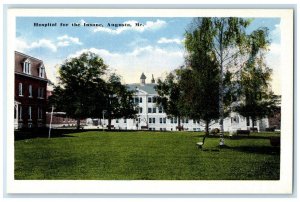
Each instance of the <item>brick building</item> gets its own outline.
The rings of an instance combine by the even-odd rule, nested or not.
[[[19,52],[15,51],[15,94],[14,113],[14,117],[15,129],[26,128],[41,127],[45,126],[46,120],[46,95],[48,79],[47,78],[45,68],[42,60],[33,57]]]

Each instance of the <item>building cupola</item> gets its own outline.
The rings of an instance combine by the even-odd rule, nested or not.
[[[155,80],[153,74],[152,75],[151,83],[154,84],[155,84]]]
[[[140,78],[140,81],[142,85],[145,85],[146,76],[144,74],[143,72]]]

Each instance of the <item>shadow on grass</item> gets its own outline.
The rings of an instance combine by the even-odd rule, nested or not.
[[[68,134],[87,132],[93,131],[104,132],[131,132],[129,133],[135,132],[139,132],[136,130],[123,130],[115,129],[109,130],[105,129],[104,131],[101,129],[84,129],[66,128],[63,128],[59,129],[51,129],[51,138],[55,138],[72,137],[76,137]],[[25,129],[19,130],[14,132],[15,141],[27,139],[38,138],[36,137],[43,138],[48,138],[49,134],[49,128],[36,128],[32,129]]]
[[[234,140],[245,139],[270,139],[270,137],[274,137],[272,135],[268,136],[261,136],[255,135],[257,136],[250,136],[252,135],[248,136],[242,136],[238,135],[240,136],[234,135],[236,136],[232,136],[230,139]]]
[[[43,138],[48,138],[49,132],[49,128],[41,128],[37,129],[27,129],[16,131],[14,133],[15,141],[27,139],[38,138],[36,137]],[[69,135],[67,134],[74,133],[86,132],[87,130],[66,129],[65,129],[52,129],[51,132],[51,138],[73,137],[75,137],[76,136]]]
[[[276,155],[279,155],[280,153],[280,147],[262,146],[238,146],[232,147],[225,145],[227,146],[223,146],[222,149],[228,149],[241,152],[256,154]]]

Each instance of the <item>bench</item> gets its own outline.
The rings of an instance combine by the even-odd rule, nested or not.
[[[110,125],[110,129],[115,129],[114,125]],[[108,128],[109,128],[109,125],[105,126]]]
[[[184,130],[184,127],[182,126],[178,126],[180,127],[176,126],[176,130]]]
[[[148,130],[148,126],[141,126],[141,130]]]
[[[198,149],[202,149],[202,147],[204,143],[202,142],[197,142],[196,144],[198,148]]]
[[[248,135],[249,137],[250,133],[250,130],[237,130],[236,133],[236,135]]]
[[[252,126],[250,129],[251,132],[258,132],[258,130],[255,126],[254,129]]]

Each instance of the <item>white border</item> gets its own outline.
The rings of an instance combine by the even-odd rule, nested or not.
[[[14,50],[16,27],[16,17],[21,16],[32,16],[87,17],[184,17],[194,17],[198,16],[225,17],[233,16],[242,17],[280,17],[282,21],[281,42],[283,50],[282,59],[284,57],[285,69],[281,70],[282,100],[282,120],[281,149],[280,175],[281,179],[278,181],[91,181],[77,180],[73,181],[55,180],[14,180],[14,146],[13,123],[13,113],[8,113],[7,122],[7,193],[85,193],[89,194],[94,193],[116,194],[114,193],[132,194],[217,194],[288,194],[292,193],[293,163],[293,76],[293,11],[285,9],[136,9],[132,10],[128,9],[8,9],[7,21],[7,46],[7,75],[5,75],[8,81],[7,86],[9,86],[7,98],[8,103],[7,112],[13,112],[14,94]]]

